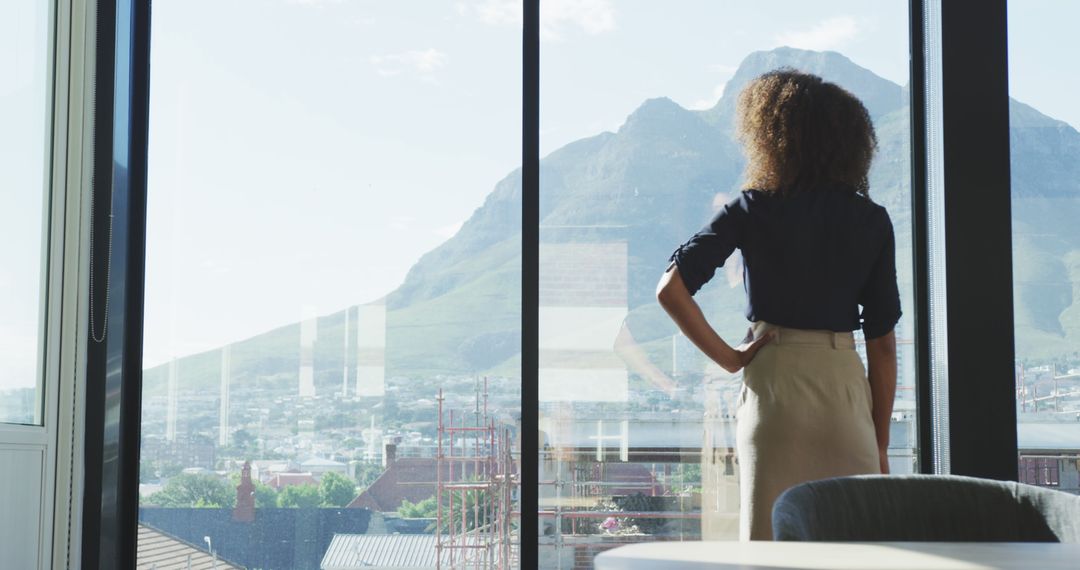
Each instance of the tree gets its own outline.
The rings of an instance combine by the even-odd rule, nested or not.
[[[248,450],[256,443],[257,439],[255,436],[245,429],[241,428],[234,431],[231,435],[232,446],[237,450],[242,451]]]
[[[466,530],[472,530],[493,523],[488,519],[492,498],[489,492],[483,489],[450,489],[443,496],[443,510],[444,516],[440,530],[444,532],[450,528],[460,529],[462,525],[462,511],[464,511],[464,525]]]
[[[156,470],[154,464],[148,461],[140,461],[139,483],[149,483],[157,480]]]
[[[400,516],[404,518],[435,518],[437,515],[437,505],[436,498],[433,496],[413,504],[407,500],[403,500],[397,511]]]
[[[256,508],[273,508],[277,507],[277,491],[271,487],[257,480],[252,480],[254,488],[255,500],[255,504]],[[240,485],[241,476],[239,472],[235,472],[230,475],[230,482],[234,489]]]
[[[322,505],[330,507],[343,507],[348,505],[357,496],[355,484],[347,477],[339,473],[334,472],[330,472],[323,475],[320,484],[319,489]]]
[[[357,482],[361,488],[365,488],[369,486],[384,472],[384,468],[380,464],[374,463],[362,463],[357,466],[356,473]]]
[[[156,470],[156,474],[160,477],[168,479],[181,474],[183,470],[183,466],[181,464],[173,462],[161,462]]]
[[[284,488],[277,496],[277,506],[283,508],[318,508],[321,502],[321,499],[318,486],[309,484],[303,484],[301,485],[292,485]]]
[[[163,489],[147,498],[148,503],[164,507],[199,508],[223,508],[235,506],[235,489],[228,482],[213,475],[182,473],[168,480]]]
[[[255,504],[256,508],[273,508],[277,506],[277,499],[278,493],[272,487],[260,482],[253,482],[255,489]]]

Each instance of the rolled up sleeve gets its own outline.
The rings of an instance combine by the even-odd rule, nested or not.
[[[883,212],[885,237],[867,280],[863,287],[859,302],[862,306],[861,323],[865,339],[871,339],[884,336],[894,329],[901,316],[901,309],[896,275],[895,254],[895,241],[893,227],[887,213]]]
[[[678,269],[681,278],[690,294],[694,294],[713,277],[717,268],[722,266],[737,247],[741,247],[740,239],[746,215],[744,196],[740,195],[722,208],[709,224],[676,249],[669,259]]]

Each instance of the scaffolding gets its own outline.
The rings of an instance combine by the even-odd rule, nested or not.
[[[456,413],[445,409],[445,399],[440,388],[437,398],[438,405],[437,478],[436,554],[437,568],[452,570],[507,570],[518,566],[516,513],[513,507],[519,483],[517,471],[513,458],[514,438],[510,426],[497,426],[488,409],[488,382],[477,380],[475,405],[472,413]]]
[[[538,516],[542,522],[538,542],[547,568],[578,568],[583,561],[601,550],[624,543],[660,540],[700,539],[700,533],[689,531],[701,517],[700,506],[692,504],[694,499],[673,494],[669,481],[656,477],[658,471],[670,475],[677,465],[701,465],[701,449],[638,447],[630,446],[630,418],[614,418],[587,420],[577,419],[567,405],[548,412],[550,429],[558,430],[576,421],[595,424],[591,434],[583,433],[576,438],[547,432],[544,437],[560,440],[556,445],[542,444],[540,451],[540,502]],[[615,468],[634,463],[643,470],[637,473]],[[656,535],[650,527],[667,527],[661,535]]]
[[[1020,364],[1017,369],[1016,396],[1020,413],[1045,413],[1075,415],[1080,421],[1080,375],[1073,370],[1060,374],[1056,364],[1030,369],[1032,378],[1028,378],[1029,368]]]

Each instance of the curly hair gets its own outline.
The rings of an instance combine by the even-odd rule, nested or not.
[[[843,189],[869,195],[868,173],[877,145],[877,140],[868,111],[856,97],[844,89],[817,76],[782,67],[755,78],[742,91],[737,102],[738,135],[748,159],[745,174],[747,188],[784,193],[820,189]]]

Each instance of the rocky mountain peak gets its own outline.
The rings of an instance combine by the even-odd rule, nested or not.
[[[860,99],[867,107],[872,117],[881,117],[906,105],[907,101],[901,86],[877,75],[871,71],[856,64],[845,56],[836,52],[803,50],[787,47],[780,47],[772,50],[753,52],[744,58],[724,89],[724,95],[714,108],[705,112],[710,119],[725,125],[730,125],[733,119],[736,100],[743,87],[754,78],[772,70],[786,67],[817,75],[828,81],[842,85]]]

